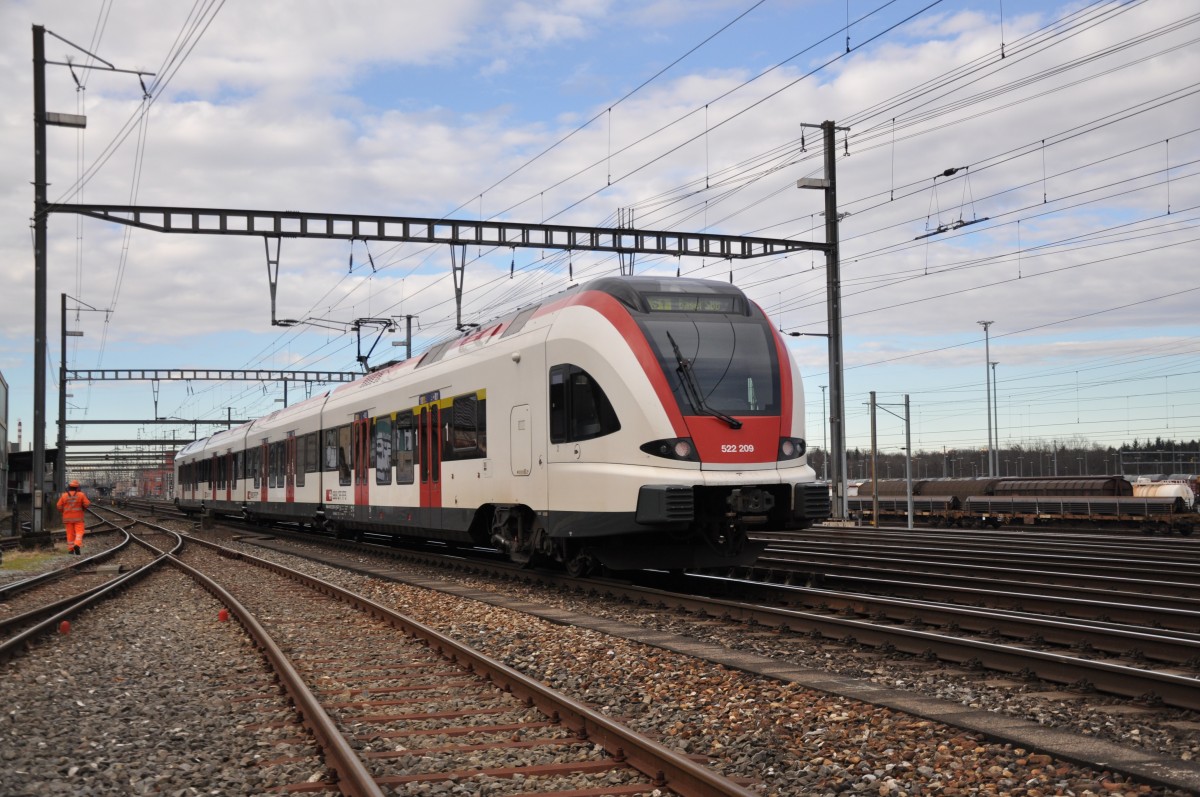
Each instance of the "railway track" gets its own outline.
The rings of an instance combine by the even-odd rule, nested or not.
[[[787,661],[796,651],[810,651],[819,660],[831,656],[849,663],[860,662],[866,673],[874,673],[883,661],[909,660],[910,666],[897,668],[905,682],[915,685],[924,675],[944,673],[948,679],[971,684],[971,693],[986,691],[993,682],[1000,690],[1028,692],[1035,703],[1037,694],[1045,694],[1052,704],[1074,699],[1114,706],[1113,712],[1121,712],[1116,700],[1083,689],[1081,672],[1071,668],[1067,694],[1039,681],[1023,670],[1016,679],[1005,679],[979,666],[964,670],[901,653],[895,648],[861,646],[857,640],[780,629],[769,616],[741,615],[741,607],[706,603],[704,608],[689,606],[674,595],[661,598],[646,591],[640,599],[629,594],[624,586],[566,580],[558,588],[566,604],[580,606],[577,612],[598,614],[592,622],[550,607],[540,615],[564,623],[578,623],[610,633],[632,634],[631,638],[697,655],[711,656],[714,663],[751,668],[751,672],[778,677],[809,671]],[[1022,733],[1017,730],[1022,723],[990,713],[976,724],[964,706],[950,706],[939,712],[934,701],[881,688],[875,684],[860,690],[852,689],[844,694],[895,707],[974,728],[984,728],[1018,747],[1040,746],[1048,743],[1050,730],[1036,725]],[[412,555],[403,555],[404,564],[386,565],[357,551],[333,563],[340,568],[354,568],[372,578],[387,578],[411,570]],[[544,580],[534,575],[513,576],[513,593],[530,596],[516,599],[513,605],[518,611],[532,610],[537,601],[546,601]],[[1185,720],[1189,714],[1140,700],[1127,705],[1132,716],[1159,716],[1168,721]],[[1086,761],[1101,750],[1109,767],[1116,758],[1113,750],[1091,739],[1074,748],[1068,744],[1062,752]],[[448,568],[457,574],[446,578],[474,585],[463,593],[478,596],[480,586],[473,565],[464,563]],[[811,676],[817,689],[840,691],[847,683],[833,675],[816,672]],[[293,555],[295,544],[244,538],[248,547],[267,546]],[[1200,789],[1200,770],[1185,763],[1176,771],[1181,779]],[[455,591],[450,587],[436,587],[432,576],[413,576],[413,583]],[[642,632],[617,630],[615,619],[646,629]],[[1131,771],[1145,777],[1149,770],[1134,767]],[[328,560],[318,551],[313,557],[320,562]],[[705,652],[699,640],[711,640]],[[760,660],[751,652],[772,658]],[[684,635],[671,643],[674,634]],[[496,587],[503,594],[510,589]]]
[[[1028,558],[1044,565],[1028,579],[1011,579],[1024,590],[978,589],[959,593],[972,604],[937,600],[927,596],[895,596],[856,591],[776,585],[756,580],[696,576],[670,580],[669,590],[652,577],[650,587],[607,580],[600,588],[613,599],[799,634],[1004,673],[1020,673],[1055,683],[1076,686],[1141,701],[1200,711],[1200,597],[1200,568],[1188,561],[1171,561],[1165,551],[1143,552],[1132,569],[1105,565],[1097,558],[1085,558],[1092,547],[1111,554],[1111,540],[1100,546],[1082,540],[1065,553],[1058,551]],[[926,544],[907,564],[969,569],[997,554],[995,541],[972,539],[952,548],[953,537],[942,539],[936,556]],[[1077,586],[1057,585],[1058,595],[1041,595],[1040,584],[1067,563],[1094,562],[1094,568],[1081,567]],[[891,536],[873,531],[861,536],[875,539],[879,557],[891,562],[916,537],[906,534]],[[597,589],[596,583],[548,573],[524,576],[567,588]],[[516,569],[502,562],[477,566],[511,578]],[[1170,569],[1170,580],[1144,578],[1158,565]],[[995,573],[977,577],[996,586]],[[865,543],[847,542],[842,547],[870,547]],[[921,592],[922,586],[909,583],[910,592]]]
[[[31,639],[44,632],[47,618],[53,620],[64,619],[95,596],[115,588],[153,560],[155,549],[129,533],[129,529],[141,522],[131,518],[123,518],[118,522],[105,519],[100,512],[90,511],[93,521],[87,532],[87,555],[81,558],[68,557],[56,566],[28,577],[0,585],[0,662],[11,658]]]
[[[910,580],[916,578],[950,584],[994,584],[1019,585],[1060,595],[1081,594],[1087,591],[1120,599],[1123,595],[1145,595],[1167,603],[1180,598],[1185,606],[1196,595],[1200,577],[1200,540],[1178,540],[1173,547],[1159,548],[1159,556],[1141,550],[1135,537],[1124,547],[1077,547],[1065,552],[1041,552],[1036,539],[1015,539],[1006,546],[992,543],[982,546],[974,538],[960,541],[938,535],[928,538],[899,531],[895,535],[875,533],[866,541],[826,533],[778,535],[753,567],[736,571],[747,578],[780,583],[828,583],[830,579],[846,577]]]
[[[687,616],[717,619],[756,629],[775,629],[807,637],[864,645],[875,649],[1007,673],[1019,673],[1049,681],[1200,711],[1200,635],[1192,631],[1169,631],[1148,626],[1106,622],[920,600],[891,599],[867,594],[782,586],[711,577],[692,577],[683,582],[672,580],[671,590],[616,581],[581,580],[550,573],[517,573],[508,565],[479,563],[478,570],[571,590],[587,590],[630,605],[647,607],[648,612],[675,611]],[[713,593],[728,595],[752,591],[760,602],[713,597]],[[344,557],[314,558],[352,568],[356,567]],[[433,562],[436,555],[406,554]],[[1186,622],[1177,612],[1172,619]],[[804,602],[808,609],[792,608]]]
[[[989,681],[987,667],[1018,675],[1016,682],[992,681],[1014,685],[1028,682],[1032,694],[1039,690],[1030,661],[1041,657],[1039,666],[1050,683],[1065,684],[1070,692],[1085,696],[1089,689],[1108,689],[1132,697],[1131,711],[1154,713],[1154,706],[1163,706],[1160,685],[1134,693],[1127,684],[1156,679],[1155,671],[1165,669],[1169,686],[1176,675],[1179,694],[1167,694],[1167,703],[1189,705],[1194,700],[1195,670],[1188,662],[1180,662],[1197,640],[1186,633],[1164,634],[1154,628],[1149,635],[1175,638],[1148,655],[1130,643],[1148,647],[1137,631],[1106,621],[1086,623],[1076,631],[1062,617],[1042,617],[1043,629],[1030,631],[1031,618],[1022,613],[1008,619],[984,607],[942,607],[931,601],[873,601],[871,596],[845,595],[846,605],[838,605],[831,590],[802,590],[784,585],[729,581],[707,577],[708,589],[745,591],[743,600],[734,601],[679,595],[671,590],[572,579],[476,560],[326,539],[301,534],[294,537],[309,543],[298,548],[320,548],[306,556],[374,576],[388,569],[372,562],[384,561],[429,564],[437,562],[453,571],[529,584],[555,585],[563,593],[592,595],[590,602],[619,609],[620,616],[644,616],[648,626],[663,628],[691,627],[702,635],[743,640],[758,650],[771,639],[784,649],[808,648],[815,639],[819,647],[841,648],[850,660],[861,658],[858,649],[874,651],[867,661],[910,660],[918,670],[954,672],[955,661],[970,665],[956,677],[976,672],[981,684]],[[943,665],[925,664],[928,648],[912,653],[881,635],[897,631],[911,640],[945,636],[952,652],[942,655]],[[933,621],[935,612],[951,617],[964,608],[973,621],[949,620],[942,624],[951,628],[918,628],[912,612],[923,612]],[[287,534],[278,533],[275,543],[259,534],[245,536],[245,542],[256,548],[267,546],[293,554],[299,550]],[[1108,640],[1091,652],[1071,650],[1073,635],[1093,636],[1101,630]],[[1080,663],[1090,660],[1102,676],[1092,683]],[[997,622],[1015,624],[997,635]],[[1071,598],[1054,600],[1074,610]],[[847,633],[849,627],[868,629],[864,634]],[[827,626],[827,630],[796,624],[801,622]],[[1052,697],[1054,687],[1044,686],[1039,688]],[[1026,652],[1019,643],[1038,649]],[[754,606],[751,600],[774,606]],[[1111,675],[1114,686],[1102,680]],[[1182,612],[1175,619],[1187,623]],[[807,604],[810,610],[794,609]]]
[[[154,562],[168,562],[204,586],[245,627],[269,661],[333,773],[323,787],[336,787],[346,794],[383,794],[385,789],[407,788],[409,784],[519,782],[523,794],[694,795],[698,797],[749,797],[750,791],[691,760],[631,731],[603,715],[390,610],[335,586],[285,568],[193,539],[184,546],[178,535],[138,520],[143,529],[130,532],[163,552]]]

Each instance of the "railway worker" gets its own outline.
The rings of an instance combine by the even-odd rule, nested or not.
[[[78,480],[70,480],[67,491],[60,496],[57,502],[57,508],[61,512],[65,527],[69,553],[76,555],[81,555],[81,546],[84,534],[84,512],[90,505],[90,501],[80,488]]]

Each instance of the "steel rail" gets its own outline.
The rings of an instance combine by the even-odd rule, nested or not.
[[[1008,590],[969,586],[958,586],[927,581],[914,581],[846,575],[824,577],[821,588],[755,581],[735,580],[739,596],[744,600],[761,595],[768,598],[781,591],[785,594],[782,603],[789,604],[786,596],[796,590],[817,589],[835,590],[833,583],[841,586],[840,592],[887,597],[898,597],[907,592],[919,599],[940,601],[944,603],[984,602],[994,608],[1044,614],[1057,614],[1062,617],[1136,625],[1186,632],[1200,627],[1200,600],[1191,601],[1192,609],[1116,600],[1112,592],[1104,591],[1102,597],[1092,598],[1018,591],[1015,584]],[[702,582],[711,578],[719,583],[727,579],[717,576],[694,574],[690,578]],[[998,587],[1005,584],[988,581]],[[1022,588],[1032,585],[1019,583]]]
[[[692,596],[628,584],[541,574],[535,576],[545,583],[592,592],[599,590],[613,597],[727,619],[803,633],[819,632],[823,637],[837,641],[861,643],[886,650],[892,649],[918,656],[934,655],[949,662],[978,665],[1010,674],[1028,672],[1049,681],[1068,685],[1083,684],[1111,694],[1134,698],[1159,699],[1168,704],[1194,710],[1200,709],[1200,679],[1018,647],[891,626],[879,626],[870,622],[706,597]],[[528,579],[531,573],[501,564],[457,560],[459,566],[479,572],[497,572],[512,576],[518,572]],[[432,554],[381,549],[380,554],[433,564],[439,560]],[[319,540],[322,544],[360,551],[363,546]],[[304,535],[288,534],[290,538],[319,542]],[[377,573],[348,566],[362,574],[378,577]]]
[[[1073,598],[1089,596],[1099,601],[1134,603],[1142,602],[1151,603],[1161,609],[1184,611],[1200,611],[1200,598],[1195,597],[1196,591],[1181,595],[1168,595],[1092,586],[1090,582],[1065,584],[1053,581],[1007,578],[1000,573],[963,574],[959,572],[908,570],[878,565],[825,563],[819,568],[796,568],[793,560],[784,561],[785,567],[773,567],[773,560],[760,558],[754,567],[739,569],[739,575],[749,581],[792,584],[799,579],[810,585],[823,585],[843,579],[880,583],[894,589],[913,587],[924,589],[931,587],[962,585],[974,587],[981,585],[1018,591],[1036,589],[1047,596]],[[926,579],[937,578],[940,583],[932,584]]]
[[[1053,568],[1067,568],[1073,572],[1104,575],[1127,573],[1136,578],[1147,576],[1200,579],[1200,561],[1183,561],[1164,558],[1151,560],[1137,560],[1127,563],[1112,556],[1066,555],[1024,550],[1018,551],[1008,550],[1003,552],[1005,564],[1021,567],[1032,571],[1043,572]],[[805,540],[773,545],[775,550],[807,554],[817,552],[822,555],[865,555],[906,561],[911,556],[919,556],[921,561],[958,565],[994,560],[997,550],[971,548],[966,546],[934,547],[927,545],[917,548],[910,545],[865,543],[838,540],[816,541]]]
[[[993,581],[1003,578],[1027,586],[1049,584],[1082,588],[1094,588],[1098,585],[1106,585],[1113,591],[1144,596],[1186,598],[1196,595],[1197,585],[1193,583],[1142,579],[1125,579],[1099,575],[1088,576],[1066,571],[1030,570],[992,565],[954,564],[916,559],[898,561],[894,558],[828,554],[812,551],[783,552],[769,548],[752,567],[759,570],[794,571],[819,575],[833,570],[854,568],[856,573],[876,572],[891,575],[935,575],[957,580],[967,574]],[[1128,592],[1130,587],[1144,590],[1140,592]]]
[[[131,537],[127,531],[118,529],[127,535],[118,545],[74,561],[62,567],[58,567],[21,580],[8,583],[0,586],[0,602],[7,600],[15,595],[77,572],[79,567],[86,564],[94,564],[114,556],[130,543]]]
[[[1082,681],[1101,691],[1132,698],[1156,698],[1167,704],[1192,710],[1200,710],[1200,678],[1191,677],[1074,657],[1061,654],[892,626],[881,626],[865,621],[717,599],[698,599],[651,589],[638,589],[646,600],[656,599],[662,605],[763,626],[780,628],[799,633],[819,632],[824,637],[839,641],[860,643],[883,649],[892,649],[919,656],[935,655],[939,658],[962,664],[978,663],[986,668],[1013,673],[1031,671],[1040,678],[1062,684],[1076,684]],[[621,586],[621,592],[632,592]]]
[[[823,609],[852,611],[861,615],[901,622],[919,621],[933,626],[951,626],[986,634],[991,633],[1014,638],[1033,638],[1061,646],[1083,645],[1112,654],[1127,655],[1137,652],[1150,659],[1177,664],[1200,661],[1200,634],[1184,632],[1173,634],[1143,625],[1127,625],[1076,618],[1053,617],[1028,612],[976,607],[917,599],[906,599],[811,588],[786,587],[787,596],[803,596],[807,604],[820,604]]]
[[[154,562],[165,560],[192,578],[229,609],[250,636],[271,662],[298,711],[322,747],[327,763],[337,774],[340,789],[352,797],[384,797],[382,793],[362,761],[355,753],[291,664],[287,657],[253,615],[229,593],[206,575],[179,560],[173,553],[165,553]],[[180,541],[173,551],[177,553],[182,548],[182,535],[140,520],[135,521],[176,537]],[[119,511],[105,508],[115,514],[128,517]],[[203,541],[192,540],[198,544],[209,545]]]
[[[7,662],[26,649],[28,643],[37,637],[57,630],[61,621],[72,619],[84,610],[111,596],[144,578],[163,562],[165,555],[160,555],[146,565],[119,576],[100,589],[92,592],[79,600],[33,626],[17,634],[0,644],[0,662]]]
[[[339,789],[351,797],[384,797],[382,791],[365,765],[339,730],[331,717],[327,714],[286,655],[256,618],[236,598],[207,575],[170,555],[170,563],[190,576],[228,609],[268,659],[304,722],[322,748],[327,765],[336,773]],[[207,544],[198,540],[192,541]]]
[[[1176,538],[1156,538],[1143,535],[1115,536],[1077,533],[1073,535],[1053,534],[1042,531],[991,530],[987,531],[924,529],[909,529],[901,527],[859,528],[839,528],[835,530],[815,526],[804,530],[769,532],[756,532],[751,535],[754,539],[780,543],[804,543],[814,540],[888,541],[911,545],[921,545],[931,541],[1009,551],[1014,543],[1044,551],[1065,550],[1080,553],[1092,552],[1103,555],[1115,551],[1140,559],[1174,555],[1186,551],[1200,557],[1200,539]]]
[[[690,759],[638,734],[581,703],[554,691],[537,681],[381,604],[332,584],[263,559],[202,540],[193,541],[220,551],[222,555],[252,563],[358,607],[387,622],[410,637],[423,640],[440,654],[474,670],[490,680],[500,688],[527,702],[549,716],[555,716],[579,737],[594,742],[619,761],[623,761],[644,774],[659,786],[664,786],[684,797],[756,797],[755,793],[694,762]]]

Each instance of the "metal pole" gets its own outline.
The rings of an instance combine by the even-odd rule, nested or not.
[[[845,403],[843,375],[842,324],[840,293],[839,227],[836,192],[836,159],[835,122],[826,120],[822,124],[824,151],[824,171],[828,185],[825,191],[827,290],[827,310],[828,356],[830,368],[830,429],[832,460],[831,476],[834,487],[833,517],[843,519],[848,516],[848,502],[846,478]]]
[[[995,449],[993,455],[995,459],[995,474],[999,475],[1000,433],[998,418],[998,407],[999,403],[998,390],[998,384],[996,380],[995,369],[999,362],[991,362],[992,391],[993,397],[992,408],[994,423],[994,431]]]
[[[987,423],[988,435],[987,440],[988,462],[988,477],[995,477],[992,467],[991,455],[992,449],[992,422],[991,389],[990,349],[989,328],[993,321],[979,321],[978,324],[982,325],[985,333],[985,379],[987,403]]]
[[[822,395],[822,420],[823,442],[822,448],[823,452],[823,469],[822,480],[828,482],[829,466],[829,453],[827,436],[828,422],[828,414],[826,408],[826,385],[821,385]]]
[[[34,145],[34,210],[35,298],[34,343],[34,415],[32,473],[32,535],[36,537],[43,535],[43,510],[45,478],[45,440],[47,288],[47,194],[44,26],[34,25],[32,29],[33,39]]]
[[[57,452],[54,483],[56,492],[60,493],[65,491],[65,466],[67,390],[66,385],[67,327],[67,294],[61,293],[61,322],[58,421]]]
[[[908,529],[914,529],[914,510],[911,459],[911,440],[910,407],[909,395],[905,394],[904,400],[905,414],[906,446],[906,480]]]
[[[879,523],[879,507],[877,461],[876,426],[876,391],[870,391],[870,431],[871,441],[870,476],[872,483],[872,525],[878,529]]]

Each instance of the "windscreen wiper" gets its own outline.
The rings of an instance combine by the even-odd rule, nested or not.
[[[678,365],[677,372],[679,374],[684,393],[695,412],[716,417],[725,422],[733,429],[740,429],[743,425],[741,421],[708,406],[703,397],[693,371],[691,362],[682,356],[680,349],[670,332],[665,333],[673,348],[675,357]]]

